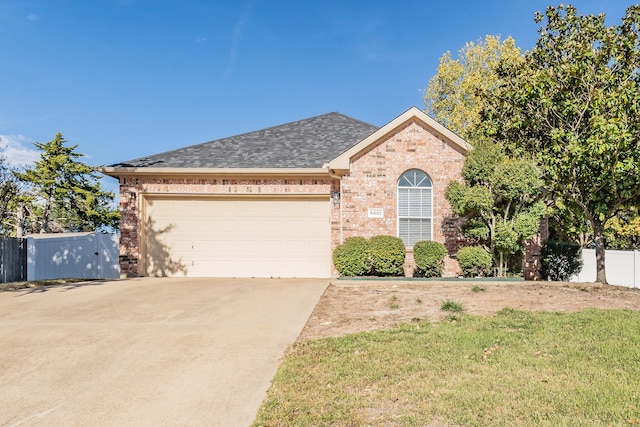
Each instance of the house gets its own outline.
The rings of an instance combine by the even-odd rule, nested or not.
[[[331,259],[333,249],[350,236],[394,235],[402,238],[409,250],[405,269],[410,275],[413,268],[411,250],[417,240],[434,240],[444,243],[453,254],[456,249],[456,225],[445,197],[446,186],[452,180],[459,178],[469,144],[415,107],[379,128],[338,113],[332,113],[116,164],[100,169],[103,173],[119,179],[121,220],[120,263],[122,273],[130,276],[257,277],[329,277],[336,274]],[[452,276],[459,272],[455,258],[446,257],[444,274]]]

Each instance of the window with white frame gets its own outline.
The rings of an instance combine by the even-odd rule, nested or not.
[[[431,178],[424,172],[417,169],[412,169],[404,173],[400,178],[397,185],[398,195],[397,199],[398,235],[402,240],[406,247],[412,247],[416,242],[424,240],[432,240],[433,194],[433,188]]]

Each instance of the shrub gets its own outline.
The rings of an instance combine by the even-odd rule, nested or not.
[[[401,239],[393,236],[373,236],[369,241],[369,255],[372,267],[372,273],[379,276],[401,276],[405,273],[403,268],[406,251],[404,244]]]
[[[548,240],[544,245],[542,249],[542,258],[541,273],[544,278],[555,281],[568,281],[572,276],[580,271],[582,267],[581,247],[576,243]]]
[[[443,244],[435,241],[420,241],[414,244],[413,253],[416,266],[416,271],[417,275],[425,277],[438,277],[442,276],[443,262],[447,252]]]
[[[457,254],[457,258],[461,269],[465,277],[487,276],[491,272],[492,262],[491,255],[484,248],[477,246],[468,246],[460,249]]]
[[[366,239],[362,237],[352,237],[345,239],[344,243],[336,247],[333,253],[333,262],[336,269],[342,276],[363,276],[369,274],[371,268],[371,264],[369,260],[368,249],[368,243]]]

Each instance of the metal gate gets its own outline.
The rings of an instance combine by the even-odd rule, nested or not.
[[[27,244],[26,239],[6,237],[0,237],[0,283],[4,283],[20,281],[27,281]]]

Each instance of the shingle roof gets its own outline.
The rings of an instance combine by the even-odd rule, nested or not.
[[[111,165],[115,168],[295,168],[319,168],[377,130],[376,126],[334,112],[235,136],[225,138]]]

